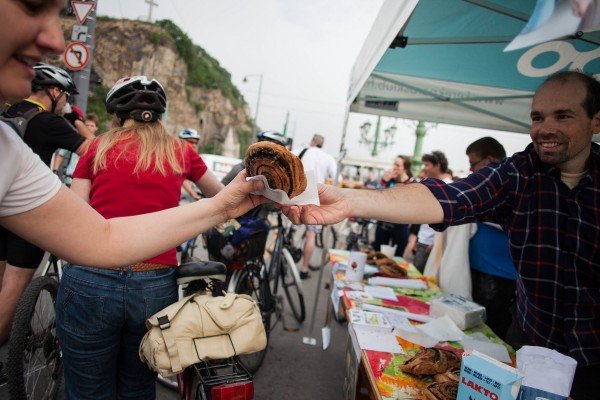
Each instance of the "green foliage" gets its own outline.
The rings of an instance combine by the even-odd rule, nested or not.
[[[161,40],[160,34],[157,32],[152,32],[150,38],[150,42],[155,45],[158,45],[160,42],[160,38]]]
[[[109,90],[110,89],[106,87],[101,85],[96,85],[93,89],[90,86],[90,91],[88,97],[87,113],[97,113],[99,120],[99,129],[97,133],[101,133],[107,130],[108,126],[113,117],[106,112],[105,103],[106,96]]]
[[[220,66],[217,60],[208,55],[205,50],[199,46],[194,44],[191,40],[176,24],[169,20],[160,20],[155,23],[165,29],[174,40],[178,52],[180,56],[185,62],[188,68],[188,76],[187,85],[212,89],[219,89],[226,98],[230,99],[236,108],[242,107],[245,102],[240,92],[231,82],[231,77],[230,73]]]
[[[221,155],[221,144],[217,142],[209,142],[211,143],[207,143],[201,150],[200,153],[203,154],[210,154]]]
[[[246,152],[252,141],[252,132],[242,127],[238,127],[237,130],[240,146],[240,152],[239,157],[243,159],[246,153]]]
[[[191,102],[191,103],[194,108],[196,112],[196,113],[200,113],[204,108],[202,104],[203,103],[197,102]]]

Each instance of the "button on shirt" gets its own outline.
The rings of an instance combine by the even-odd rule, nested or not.
[[[499,164],[491,164],[466,178],[448,185],[436,180],[427,180],[423,182],[439,201],[444,211],[444,223],[432,226],[438,231],[450,226],[479,220],[499,223],[508,230],[512,257],[518,271],[517,288],[517,306],[518,322],[534,344],[558,350],[575,358],[580,365],[600,364],[600,146],[592,142],[589,170],[572,190],[560,180],[560,171],[555,167],[542,163],[531,145]]]

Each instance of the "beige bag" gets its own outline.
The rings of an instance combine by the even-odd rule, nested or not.
[[[194,294],[186,297],[155,314],[145,322],[149,330],[142,340],[139,351],[140,359],[152,369],[165,377],[175,375],[187,367],[205,359],[221,359],[237,355],[256,352],[265,348],[267,339],[259,308],[250,296],[231,293],[227,293],[225,297],[213,297],[209,295]]]

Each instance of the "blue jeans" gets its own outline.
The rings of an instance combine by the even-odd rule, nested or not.
[[[132,272],[129,268],[121,270],[111,270],[70,265],[64,269],[56,304],[57,331],[63,355],[66,399],[155,399],[155,373],[139,360],[138,349],[142,338],[146,332],[145,319],[178,300],[174,268],[142,272]]]

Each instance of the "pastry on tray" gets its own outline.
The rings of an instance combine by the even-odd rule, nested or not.
[[[426,400],[454,400],[457,398],[458,386],[458,381],[455,382],[435,382],[427,386],[428,387],[421,392]]]
[[[426,348],[405,362],[400,369],[404,372],[416,375],[430,375],[441,374],[452,368],[460,368],[460,358],[453,352],[435,348]]]
[[[395,278],[400,278],[407,277],[407,271],[399,265],[395,261],[391,260],[393,262],[384,264],[379,266],[381,275],[388,277]]]
[[[301,160],[294,154],[282,146],[271,142],[263,141],[252,144],[248,149],[244,161],[248,176],[264,175],[271,189],[278,189],[284,191],[290,199],[304,192],[307,186],[307,181]]]
[[[457,368],[452,368],[446,371],[445,373],[437,374],[434,377],[434,381],[437,382],[459,382],[460,374],[460,367],[455,367]]]

